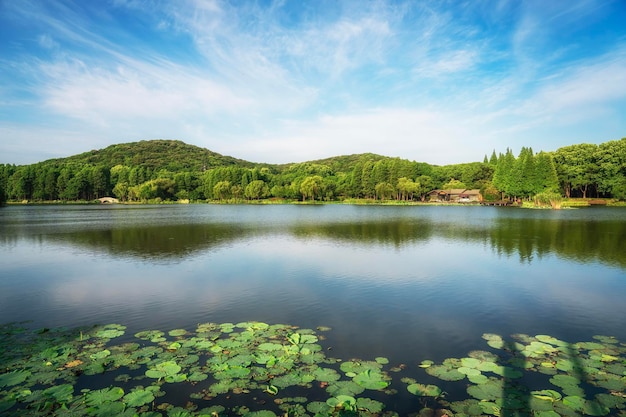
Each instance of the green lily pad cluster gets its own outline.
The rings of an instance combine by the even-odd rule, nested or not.
[[[76,329],[41,329],[34,332],[13,324],[0,327],[0,414],[43,416],[122,416],[153,417],[224,416],[229,415],[267,417],[281,415],[299,416],[382,415],[384,403],[366,397],[365,392],[384,391],[392,380],[383,369],[387,358],[378,358],[374,361],[341,361],[326,357],[315,331],[287,325],[272,325],[256,322],[201,324],[193,331],[178,329],[168,331],[147,330],[126,336],[124,326],[116,324]],[[179,404],[168,403],[184,391],[189,399]],[[293,396],[293,392],[311,392],[311,398]]]
[[[441,405],[451,410],[456,416],[478,416],[529,415],[545,417],[560,416],[600,416],[613,415],[626,416],[626,345],[611,337],[595,336],[592,342],[569,343],[547,335],[530,336],[522,334],[513,335],[509,341],[496,334],[484,334],[483,337],[494,351],[474,351],[464,358],[449,358],[440,365],[426,359],[419,366],[429,374],[445,381],[462,381],[470,398],[457,401],[441,401]],[[416,395],[428,395],[425,387],[409,381],[408,390]]]
[[[193,329],[149,330],[127,335],[125,326],[117,324],[74,329],[40,329],[33,331],[15,324],[0,326],[0,414],[10,416],[104,416],[153,417],[233,416],[256,417],[289,416],[329,417],[336,416],[398,416],[389,405],[409,401],[416,416],[481,416],[530,415],[543,417],[562,416],[626,416],[626,345],[611,337],[599,336],[588,342],[568,343],[546,335],[515,335],[509,339],[493,334],[483,335],[490,349],[473,351],[463,358],[449,358],[439,364],[425,359],[412,369],[404,365],[390,367],[388,358],[339,360],[328,357],[319,341],[325,339],[315,331],[282,324],[274,325],[258,322],[204,323]],[[423,370],[430,381],[418,381],[415,377]],[[434,378],[442,380],[443,384],[432,384]],[[405,384],[405,389],[395,390],[401,383]]]

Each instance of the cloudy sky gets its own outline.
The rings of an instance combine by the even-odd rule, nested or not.
[[[258,162],[289,163],[353,153],[370,152],[436,164],[481,161],[484,155],[530,145],[536,152],[582,142],[597,143],[626,137],[626,1],[622,0],[434,0],[430,1],[308,0],[0,0],[0,163],[26,164],[106,147],[111,144],[158,138],[177,139],[223,154]]]

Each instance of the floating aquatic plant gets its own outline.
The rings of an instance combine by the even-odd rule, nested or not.
[[[469,352],[466,357],[447,359],[440,363],[418,357],[413,365],[391,365],[387,358],[339,360],[327,357],[321,344],[324,339],[314,331],[289,325],[242,322],[238,323],[201,323],[195,329],[145,330],[116,343],[116,339],[125,334],[125,326],[117,324],[71,329],[40,329],[34,332],[20,325],[0,325],[0,413],[8,415],[182,417],[235,415],[240,416],[395,416],[393,410],[384,409],[394,395],[415,396],[415,412],[423,415],[494,416],[514,413],[548,417],[586,415],[597,416],[626,414],[626,346],[610,336],[596,336],[592,341],[569,343],[547,335],[515,335],[509,339],[496,334],[484,334],[488,349]],[[457,383],[468,398],[450,397],[444,392]],[[445,382],[441,385],[415,379],[422,372]],[[527,376],[532,376],[533,389],[526,388]],[[396,391],[401,380],[406,389]],[[391,377],[389,371],[399,372],[398,376]],[[321,326],[317,331],[331,331]]]

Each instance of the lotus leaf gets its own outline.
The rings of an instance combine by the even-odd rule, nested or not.
[[[356,406],[356,400],[354,397],[346,395],[337,395],[337,396],[330,398],[325,403],[331,407],[338,408],[351,409]]]
[[[480,371],[476,369],[470,368],[464,366],[459,368],[458,367],[458,372],[468,376],[476,376],[481,374],[481,371]]]
[[[495,354],[494,353],[482,350],[476,350],[469,352],[468,356],[472,358],[477,359],[481,362],[495,362],[500,360],[500,358]]]
[[[468,358],[463,358],[461,359],[461,363],[462,367],[471,368],[477,368],[481,363],[482,362],[478,359],[470,357],[466,357]]]
[[[626,404],[626,398],[616,395],[601,393],[596,395],[596,400],[601,404],[609,408],[614,408],[623,409]]]
[[[514,368],[506,366],[500,366],[493,372],[496,373],[496,374],[506,378],[510,378],[515,379],[520,378],[524,375],[523,374],[522,372]]]
[[[619,375],[626,376],[626,361],[625,363],[619,364],[611,364],[605,367],[606,371],[616,375]]]
[[[559,374],[554,376],[550,378],[550,382],[554,385],[555,385],[564,389],[569,387],[576,386],[580,383],[580,380],[572,376]]]
[[[480,401],[479,405],[483,413],[486,414],[490,415],[499,416],[501,415],[501,407],[497,404],[493,402],[485,401]]]
[[[168,334],[173,337],[178,337],[183,336],[187,334],[187,330],[183,329],[174,329],[170,331],[169,330]]]
[[[353,379],[353,381],[367,389],[378,390],[384,389],[389,385],[387,381],[384,380],[384,375],[379,372],[373,372],[369,369],[356,375]]]
[[[187,380],[193,382],[200,382],[206,380],[208,377],[208,375],[204,373],[198,372],[193,372],[188,376]]]
[[[235,325],[231,323],[223,323],[219,325],[220,330],[224,333],[232,333],[234,330]]]
[[[111,352],[108,350],[106,349],[101,351],[90,355],[90,358],[96,360],[105,358],[111,355]]]
[[[455,369],[451,369],[448,367],[441,365],[434,365],[426,369],[426,372],[430,375],[434,376],[445,381],[456,381],[464,379],[466,376]]]
[[[591,350],[602,350],[605,346],[599,343],[593,342],[579,342],[573,345],[576,349]]]
[[[5,373],[0,375],[0,387],[10,386],[14,386],[23,382],[31,375],[31,372],[24,370],[12,371],[14,372]]]
[[[610,374],[604,374],[602,379],[598,379],[595,384],[606,389],[613,391],[625,391],[626,385],[626,378],[621,378],[617,376]]]
[[[575,363],[568,359],[563,359],[561,360],[557,360],[557,361],[555,365],[556,369],[560,370],[564,372],[568,372],[572,371],[575,367]]]
[[[502,382],[491,380],[489,382],[482,384],[469,386],[467,389],[468,394],[477,399],[482,400],[494,401],[500,398],[502,394],[503,390]]]
[[[572,409],[578,411],[582,411],[586,400],[583,398],[579,396],[568,396],[563,398],[563,404]]]
[[[562,417],[558,413],[552,410],[547,410],[549,411],[539,411],[536,413],[535,414],[536,417]]]
[[[500,372],[501,368],[497,363],[493,362],[481,362],[477,367],[478,370],[482,372],[489,372],[496,373]]]
[[[616,338],[611,336],[595,335],[593,338],[603,343],[608,344],[618,344],[619,342]]]
[[[535,397],[544,400],[552,401],[552,402],[560,400],[562,398],[561,394],[556,391],[552,390],[541,390],[537,391],[532,391],[531,394]]]
[[[219,380],[221,379],[225,379],[244,378],[249,376],[251,372],[250,368],[238,366],[230,367],[226,369],[219,371],[214,374],[214,378]]]
[[[139,407],[144,405],[150,403],[155,400],[154,394],[150,391],[144,390],[139,389],[129,393],[124,396],[124,402],[128,405],[132,407]]]
[[[199,414],[202,416],[210,416],[221,415],[225,410],[224,406],[219,405],[215,405],[201,410],[200,409]]]
[[[271,395],[277,395],[279,391],[279,389],[277,386],[273,385],[268,385],[266,389],[265,388],[265,392],[269,393]]]
[[[148,369],[145,373],[145,375],[151,378],[159,379],[167,376],[171,376],[179,373],[182,369],[179,365],[172,361],[166,361],[157,364],[154,368]]]
[[[338,395],[344,395],[355,396],[362,393],[365,389],[365,388],[352,381],[335,381],[327,386],[326,391],[330,394],[335,396]]]
[[[340,369],[344,372],[352,372],[356,374],[369,370],[374,371],[378,371],[383,367],[376,362],[370,361],[347,361],[340,364]]]
[[[539,341],[544,343],[548,343],[555,346],[565,346],[570,345],[566,342],[558,339],[552,336],[546,335],[536,335],[535,338]]]
[[[136,337],[143,340],[149,340],[155,343],[166,340],[163,336],[164,332],[157,330],[149,330],[145,331],[142,331],[135,334],[135,338]]]
[[[594,416],[604,416],[609,414],[611,409],[594,400],[590,400],[586,401],[583,409],[583,413],[587,415]]]
[[[376,357],[375,360],[378,363],[382,365],[389,364],[389,359],[384,357]]]
[[[17,403],[16,399],[13,397],[7,397],[0,399],[0,413],[1,413],[10,409]]]
[[[476,375],[468,375],[468,380],[473,383],[476,384],[483,384],[488,382],[489,380],[489,378],[487,376],[480,374]]]
[[[268,342],[259,345],[258,348],[259,350],[268,351],[275,351],[282,350],[284,346],[284,345],[276,343]]]
[[[50,387],[43,391],[43,395],[45,396],[54,398],[58,403],[66,403],[72,400],[74,391],[73,385],[69,384],[64,384],[56,386]]]
[[[271,411],[263,410],[262,411],[258,411],[248,412],[244,414],[243,413],[243,417],[277,417],[275,413]]]
[[[307,404],[306,408],[308,412],[313,413],[316,415],[326,415],[331,412],[331,407],[324,402],[316,401],[314,401]]]
[[[435,363],[431,360],[425,360],[420,363],[419,367],[423,368],[427,368],[433,365]]]
[[[322,382],[329,382],[338,381],[341,377],[339,373],[336,370],[328,368],[323,368],[319,367],[312,372],[316,380]]]
[[[407,386],[407,390],[411,393],[418,396],[427,396],[436,397],[440,396],[442,392],[440,388],[434,385],[427,385],[416,383]]]
[[[95,336],[99,338],[106,339],[110,339],[121,336],[125,333],[126,326],[115,324],[109,324],[111,325],[106,325],[96,332]]]
[[[132,417],[136,414],[134,408],[129,408],[125,411],[125,404],[120,402],[108,402],[92,406],[88,410],[90,415],[93,415],[97,417],[110,417],[114,416],[119,417]]]
[[[89,406],[99,405],[103,403],[116,401],[124,396],[124,392],[122,388],[118,387],[112,387],[86,392],[85,401]]]
[[[480,406],[480,402],[474,399],[467,399],[462,401],[457,401],[450,404],[450,408],[457,414],[463,416],[479,416],[484,414]]]

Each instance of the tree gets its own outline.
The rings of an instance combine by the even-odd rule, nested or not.
[[[556,165],[557,175],[567,197],[571,197],[572,191],[580,191],[583,198],[586,198],[589,187],[595,185],[597,181],[597,165],[595,159],[598,148],[596,144],[584,144],[572,145],[560,148],[554,153],[554,158]]]
[[[492,181],[494,186],[502,193],[502,199],[506,195],[512,198],[514,188],[513,171],[515,163],[515,158],[511,150],[507,147],[506,154],[499,154],[498,160]]]
[[[269,194],[268,186],[264,181],[260,180],[254,180],[248,184],[245,188],[244,194],[246,198],[251,199],[255,199],[259,200],[259,199],[267,197]]]
[[[626,199],[626,137],[618,141],[610,141],[599,145],[595,157],[598,167],[598,174],[597,178],[599,191],[619,199]]]
[[[230,197],[231,193],[231,185],[230,181],[220,181],[214,186],[213,191],[213,195],[221,200],[224,200]]]
[[[375,187],[376,195],[378,199],[385,200],[390,198],[393,196],[395,189],[393,185],[387,182],[379,182]]]
[[[536,194],[544,192],[550,192],[554,193],[559,191],[559,185],[558,178],[554,162],[552,156],[545,152],[540,152],[535,157],[535,172],[537,188],[533,191]]]
[[[305,202],[308,197],[315,201],[315,197],[321,195],[320,192],[323,179],[318,174],[314,176],[309,176],[305,178],[302,182],[300,186],[300,191]]]
[[[412,180],[405,177],[400,177],[398,181],[397,189],[399,193],[399,199],[406,200],[413,200],[413,194],[417,192],[420,186]]]
[[[416,184],[419,184],[416,192],[419,196],[422,202],[426,200],[427,194],[435,188],[433,180],[430,176],[426,175],[422,175],[416,178]]]
[[[445,190],[458,189],[465,189],[467,188],[466,184],[456,179],[452,178],[451,177],[450,181],[445,184],[441,187]]]

